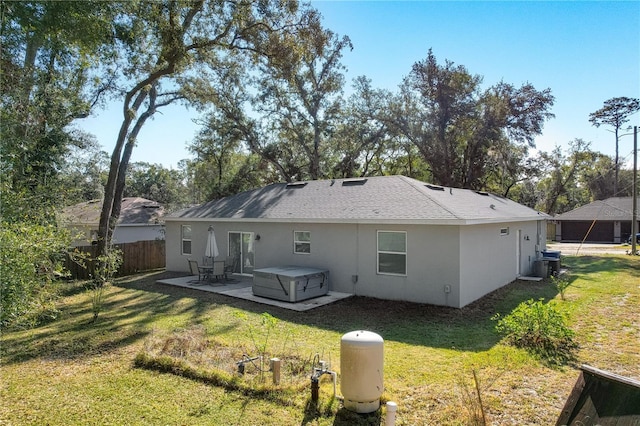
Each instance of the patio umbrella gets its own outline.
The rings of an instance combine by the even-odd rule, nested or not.
[[[216,258],[219,254],[219,252],[217,244],[214,230],[213,226],[209,226],[208,233],[207,244],[205,250],[205,257],[212,258]]]

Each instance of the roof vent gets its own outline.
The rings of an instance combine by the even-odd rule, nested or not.
[[[342,186],[351,186],[364,185],[367,181],[369,179],[365,178],[357,178],[355,179],[350,179],[342,181]]]
[[[289,188],[300,188],[306,186],[308,182],[289,182],[291,183],[287,183],[286,187]]]
[[[478,194],[484,196],[489,196],[489,193],[484,191],[474,191]]]
[[[445,189],[444,187],[431,184],[425,184],[426,187],[432,190],[437,191],[444,191]]]

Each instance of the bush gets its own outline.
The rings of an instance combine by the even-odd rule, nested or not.
[[[3,222],[0,229],[0,326],[11,324],[27,326],[37,324],[40,320],[54,316],[56,312],[53,302],[55,297],[54,282],[62,272],[62,259],[68,245],[68,237],[66,233],[51,225],[42,225],[22,223],[9,223]]]
[[[105,289],[110,283],[122,262],[122,253],[120,250],[110,247],[107,252],[108,253],[97,257],[96,261],[97,265],[94,272],[93,279],[92,288],[90,289],[93,315],[92,322],[96,322],[102,309],[104,301]]]
[[[550,278],[551,283],[553,284],[560,294],[562,300],[565,300],[565,290],[570,286],[570,281],[568,277],[564,275],[552,275]]]
[[[547,361],[555,364],[566,363],[573,358],[573,351],[578,347],[573,338],[575,333],[566,326],[564,318],[552,305],[543,303],[543,299],[536,301],[531,299],[519,304],[509,315],[502,317],[498,313],[492,319],[497,321],[496,329],[498,333],[504,335],[510,344],[527,350]]]

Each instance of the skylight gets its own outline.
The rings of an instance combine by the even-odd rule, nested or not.
[[[444,187],[431,184],[425,184],[426,187],[432,190],[437,191],[443,191],[445,190]]]
[[[286,187],[289,188],[299,188],[303,187],[307,185],[307,182],[289,182],[291,183],[287,183]]]
[[[489,193],[484,191],[474,191],[478,194],[484,196],[489,196]]]
[[[351,186],[364,185],[367,181],[369,179],[365,178],[357,178],[355,179],[350,179],[342,181],[342,186]]]

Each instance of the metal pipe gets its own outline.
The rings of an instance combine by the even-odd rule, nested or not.
[[[312,375],[311,380],[311,400],[316,403],[318,402],[319,396],[319,381],[318,377]]]
[[[333,382],[333,393],[334,399],[336,396],[336,387],[337,377],[337,373],[333,371],[330,371],[327,373],[331,374]]]
[[[321,376],[325,374],[329,374],[332,376],[333,388],[333,397],[335,398],[337,394],[336,390],[337,378],[337,373],[332,371],[328,371],[328,364],[325,360],[320,360],[317,353],[313,361],[311,380],[312,401],[317,402],[319,398],[319,383]],[[316,367],[317,364],[320,367]]]
[[[258,359],[262,360],[262,356],[258,356],[251,358],[246,355],[243,355],[243,359],[237,362],[238,372],[240,375],[244,375],[245,369],[245,363],[249,362],[253,362],[253,361]]]

